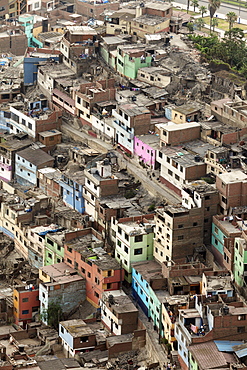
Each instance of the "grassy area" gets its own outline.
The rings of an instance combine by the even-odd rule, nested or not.
[[[229,24],[226,20],[217,18],[218,22],[218,26],[215,28],[223,29],[221,30],[228,31],[229,29]],[[233,27],[237,27],[243,30],[247,30],[247,25],[242,24],[234,23]],[[204,17],[204,19],[205,23],[209,25],[210,23],[210,17]]]
[[[174,10],[187,13],[187,10],[178,8],[173,8]],[[188,15],[189,14],[193,16],[198,15],[198,13],[192,11],[188,11]]]
[[[225,0],[221,2],[224,3],[231,4],[233,5],[242,7],[246,7],[246,2],[241,1],[237,1],[237,0],[236,1],[232,0]]]

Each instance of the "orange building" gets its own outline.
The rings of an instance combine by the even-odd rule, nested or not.
[[[96,307],[99,307],[99,301],[102,297],[103,291],[118,290],[120,287],[121,283],[124,279],[124,271],[116,260],[108,254],[106,252],[103,248],[103,241],[99,239],[101,237],[99,233],[92,228],[88,228],[83,230],[77,231],[77,237],[69,241],[65,242],[64,249],[64,262],[68,265],[76,269],[80,275],[84,277],[86,281],[86,295],[89,302]]]
[[[19,325],[25,328],[27,323],[34,321],[34,317],[39,310],[40,303],[39,300],[39,291],[38,286],[30,284],[31,285],[16,286],[13,292],[14,315],[15,324]]]

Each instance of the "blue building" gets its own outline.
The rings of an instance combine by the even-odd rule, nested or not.
[[[132,294],[142,309],[146,316],[152,318],[152,313],[151,311],[153,303],[150,298],[153,297],[156,288],[161,288],[159,283],[163,284],[164,279],[163,278],[161,265],[155,261],[144,261],[142,262],[138,262],[132,265]]]
[[[0,128],[1,130],[5,130],[6,132],[10,133],[9,122],[10,124],[10,112],[4,111],[0,111]]]
[[[79,171],[71,175],[62,175],[62,179],[58,182],[61,188],[62,198],[64,203],[69,207],[76,210],[81,213],[83,214],[85,212],[85,208],[83,194],[83,188],[85,181],[84,175],[83,171]]]
[[[40,149],[34,149],[33,147],[29,147],[16,153],[15,158],[15,177],[18,183],[25,186],[37,186],[37,170],[45,167],[49,167],[53,166],[54,162],[54,158]]]
[[[38,67],[41,62],[49,61],[50,60],[59,61],[59,55],[61,54],[60,52],[56,50],[42,49],[38,49],[29,47],[24,58],[24,63],[23,61],[24,69],[24,86],[30,86],[34,84],[37,80],[37,77]]]

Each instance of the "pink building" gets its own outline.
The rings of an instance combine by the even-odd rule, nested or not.
[[[159,136],[158,136],[154,134],[148,134],[146,135],[135,136],[134,139],[134,155],[139,158],[139,162],[149,166],[150,168],[155,169],[156,169],[156,151],[159,147]]]

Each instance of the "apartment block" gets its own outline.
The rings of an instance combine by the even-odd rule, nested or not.
[[[244,206],[247,204],[247,175],[240,170],[233,170],[230,172],[219,174],[216,178],[216,188],[218,189],[220,198],[219,201],[219,210],[221,214],[227,215],[230,209],[235,207]]]
[[[129,218],[116,220],[113,217],[111,226],[112,228],[112,232],[116,241],[115,248],[115,257],[117,261],[121,264],[125,271],[125,280],[129,283],[131,283],[132,275],[132,263],[141,261],[152,260],[153,258],[153,249],[154,227],[154,223],[151,214],[147,218],[145,215],[139,218],[137,216],[136,220]]]
[[[167,206],[161,209],[157,209],[154,220],[156,224],[154,242],[154,250],[153,254],[155,259],[160,262],[168,261],[172,260],[175,261],[179,259],[186,259],[187,256],[193,255],[195,248],[203,246],[203,230],[204,220],[202,210],[199,208],[194,208],[188,209],[181,206]]]

